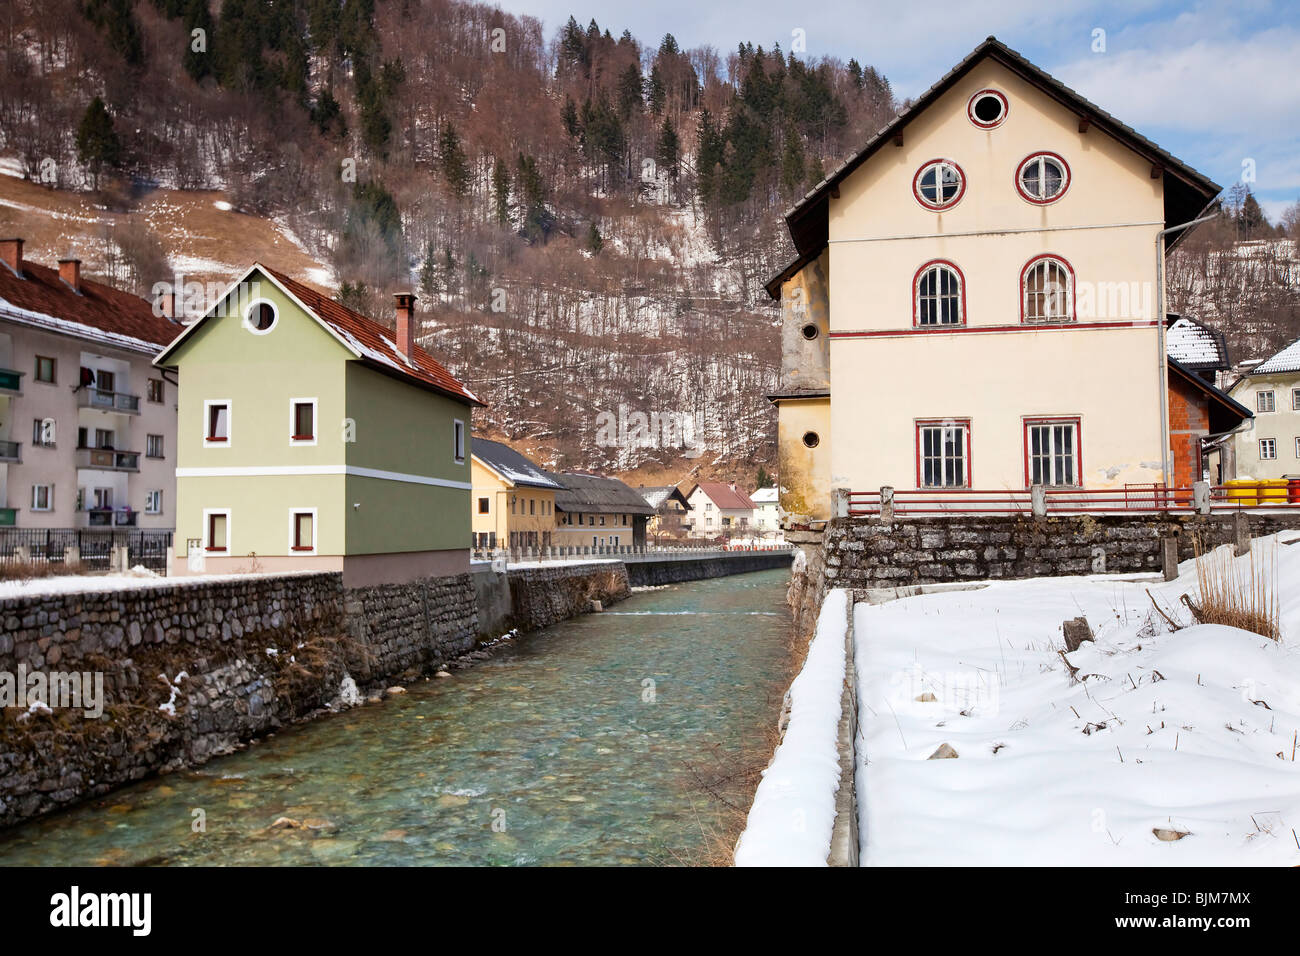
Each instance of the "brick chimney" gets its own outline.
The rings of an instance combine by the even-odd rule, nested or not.
[[[396,308],[395,340],[398,349],[409,359],[413,356],[415,344],[416,321],[414,311],[416,296],[412,293],[399,293],[394,295]]]
[[[0,260],[18,275],[22,275],[23,246],[24,242],[23,238],[0,239]]]
[[[81,293],[81,260],[73,258],[61,259],[58,262],[60,278],[75,291],[79,294]]]

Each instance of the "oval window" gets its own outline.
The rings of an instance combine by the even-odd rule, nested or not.
[[[250,306],[246,315],[245,323],[249,330],[258,333],[264,333],[270,331],[275,324],[277,317],[277,313],[273,304],[265,300],[259,300]]]
[[[972,96],[968,103],[968,115],[972,123],[981,128],[990,129],[997,127],[1005,120],[1008,110],[1008,103],[1006,98],[1001,92],[990,89],[984,89]]]
[[[958,165],[950,160],[938,159],[925,164],[918,171],[914,179],[914,193],[918,201],[928,208],[936,210],[949,208],[955,205],[963,195],[965,187],[964,174]]]
[[[1017,188],[1023,198],[1035,204],[1046,204],[1061,198],[1069,187],[1070,173],[1068,165],[1063,158],[1054,153],[1042,152],[1031,155],[1023,161],[1017,171]]]
[[[811,323],[810,323],[803,326],[801,331],[804,338],[808,340],[816,339],[819,333],[816,325]]]
[[[802,436],[802,440],[806,447],[810,448],[814,448],[818,446],[820,441],[819,434],[813,431],[808,431]]]

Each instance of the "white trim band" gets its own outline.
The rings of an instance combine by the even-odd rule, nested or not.
[[[177,478],[202,477],[251,477],[345,475],[466,490],[472,490],[472,483],[354,466],[338,465],[298,465],[294,466],[239,466],[204,468],[179,468],[175,470]]]

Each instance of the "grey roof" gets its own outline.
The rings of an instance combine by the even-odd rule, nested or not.
[[[828,194],[838,192],[838,185],[879,149],[902,132],[905,126],[985,58],[990,56],[1077,113],[1091,125],[1117,139],[1159,167],[1164,181],[1166,226],[1172,226],[1191,221],[1223,188],[1094,104],[991,36],[868,140],[864,147],[809,191],[785,216],[796,250],[807,257],[826,245],[828,228]],[[798,260],[774,275],[765,285],[773,298],[779,296],[779,284]],[[1169,250],[1187,235],[1184,230],[1165,245]],[[1170,95],[1183,95],[1174,89]]]
[[[500,476],[516,485],[544,488],[560,489],[564,487],[548,473],[522,454],[502,443],[481,438],[473,437],[471,447],[472,455]]]
[[[1249,370],[1246,374],[1252,376],[1286,373],[1300,371],[1300,339],[1297,339],[1263,362]]]
[[[690,504],[675,485],[667,486],[640,486],[637,490],[649,505],[656,510],[662,506],[671,498],[676,498],[687,510],[691,510]]]
[[[620,480],[581,473],[564,473],[548,475],[562,485],[555,495],[555,505],[558,510],[573,513],[581,512],[602,514],[620,513],[649,516],[655,511],[638,492]]]

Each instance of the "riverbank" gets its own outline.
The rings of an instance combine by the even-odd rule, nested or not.
[[[789,614],[783,602],[786,574],[773,570],[638,592],[602,614],[587,614],[503,644],[480,662],[445,679],[411,682],[401,696],[273,733],[207,765],[147,779],[49,818],[35,820],[0,835],[0,865],[49,864],[548,864],[672,864],[709,862],[709,834],[724,832],[730,810],[704,793],[699,780],[715,782],[721,767],[760,750],[780,708]],[[204,810],[205,831],[192,831],[195,809]],[[304,825],[272,828],[280,816]]]

